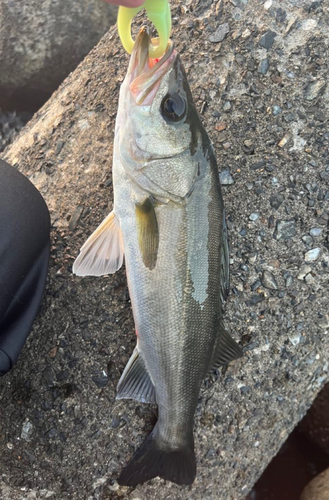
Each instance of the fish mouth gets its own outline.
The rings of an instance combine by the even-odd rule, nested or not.
[[[153,99],[158,89],[163,76],[170,70],[177,55],[171,40],[169,40],[165,54],[159,59],[154,59],[149,56],[150,44],[158,45],[158,38],[151,39],[149,32],[149,28],[143,25],[137,37],[132,54],[128,71],[130,78],[130,89],[137,105],[148,105],[152,104]]]

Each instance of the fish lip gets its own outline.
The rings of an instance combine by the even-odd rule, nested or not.
[[[136,39],[130,62],[128,72],[130,89],[135,99],[137,105],[142,105],[154,88],[158,86],[159,82],[163,77],[172,67],[177,54],[174,48],[174,43],[169,39],[167,49],[164,55],[159,60],[155,60],[149,57],[149,50],[151,43],[156,44],[158,39],[151,39],[150,34],[150,29],[146,26],[142,26]]]
[[[136,39],[135,43],[131,57],[129,71],[131,74],[131,82],[143,73],[146,66],[149,60],[149,49],[151,42],[151,40],[148,26],[142,26]]]

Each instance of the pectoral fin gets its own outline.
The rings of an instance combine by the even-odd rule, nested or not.
[[[240,358],[243,354],[241,349],[234,339],[233,339],[225,329],[223,322],[221,321],[220,323],[218,336],[216,340],[212,358],[209,369],[209,372],[213,371],[221,366],[226,365],[231,361]]]
[[[159,234],[157,220],[153,204],[150,198],[147,198],[142,204],[136,203],[135,208],[137,224],[139,247],[144,265],[152,271],[155,267],[157,258],[159,242]]]
[[[117,387],[117,394],[116,399],[133,399],[145,403],[156,403],[156,398],[154,386],[151,380],[144,363],[136,347],[123,372]]]
[[[79,276],[100,276],[115,273],[122,266],[124,254],[122,235],[120,227],[113,210],[88,239],[82,247],[78,256],[73,265],[73,273]]]

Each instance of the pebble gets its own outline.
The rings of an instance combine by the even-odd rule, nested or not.
[[[221,123],[216,124],[215,129],[220,132],[226,129],[227,126],[225,122],[219,122]]]
[[[27,421],[23,423],[21,434],[21,438],[27,441],[28,441],[32,438],[31,437],[33,430],[33,426],[31,422]]]
[[[56,146],[55,153],[56,156],[59,155],[59,154],[63,148],[65,144],[65,142],[61,140],[59,141],[58,142]]]
[[[295,115],[293,113],[289,113],[284,117],[285,121],[290,122],[295,121]]]
[[[277,290],[278,289],[278,285],[273,274],[270,271],[266,270],[264,270],[262,276],[262,283],[265,288]]]
[[[256,221],[259,217],[259,213],[251,213],[249,217],[250,220],[252,221]]]
[[[318,326],[323,329],[328,329],[329,327],[329,315],[325,315],[324,317],[320,318],[317,322]]]
[[[248,386],[242,386],[240,389],[240,390],[242,394],[246,394],[246,393],[250,392],[250,387]]]
[[[281,205],[284,200],[284,197],[280,194],[275,194],[277,195],[273,195],[270,199],[270,203],[271,207],[277,210]]]
[[[109,382],[109,378],[106,376],[100,375],[102,376],[96,376],[92,377],[93,382],[97,385],[97,387],[101,388],[105,387],[108,383]]]
[[[269,68],[269,61],[267,58],[260,61],[258,69],[258,72],[262,74],[266,74],[268,72]]]
[[[287,77],[292,79],[296,78],[296,77],[295,73],[291,71],[286,70],[284,71]],[[277,52],[279,55],[283,55],[283,52],[278,50],[277,51]]]
[[[312,228],[310,231],[310,235],[313,237],[317,237],[321,235],[322,231],[322,229],[320,228]]]
[[[270,30],[268,30],[260,39],[259,43],[261,47],[266,48],[264,49],[268,50],[272,47],[274,40],[277,35],[276,33]]]
[[[281,8],[278,8],[276,11],[276,22],[279,23],[284,23],[287,17],[287,15],[286,11]]]
[[[231,103],[230,101],[226,101],[223,106],[223,110],[224,112],[228,112],[230,111],[232,106],[231,107]]]
[[[321,253],[321,248],[316,248],[309,250],[305,255],[305,261],[308,262],[312,262],[316,261],[319,257]]]
[[[322,171],[324,172],[320,172],[320,176],[321,180],[326,181],[326,182],[329,181],[329,172],[327,171]]]
[[[248,1],[249,0],[231,0],[231,2],[234,6],[240,8],[238,9],[242,9],[247,5]]]
[[[292,275],[288,276],[285,282],[286,287],[290,287],[292,285],[293,281],[293,277],[291,276]]]
[[[296,224],[294,220],[281,220],[277,222],[276,229],[274,235],[274,237],[278,240],[287,240],[295,236],[296,232]]]
[[[313,240],[311,236],[307,234],[302,236],[302,240],[306,246],[307,247],[311,246],[313,244]]]
[[[312,268],[311,266],[307,265],[302,265],[298,274],[297,277],[298,280],[304,280],[305,276],[311,272]]]
[[[296,333],[297,334],[294,334],[288,337],[290,342],[291,342],[292,345],[295,346],[299,344],[301,340],[301,335]]]
[[[308,274],[307,274],[305,278],[305,282],[309,285],[311,285],[315,283],[315,279],[313,275],[310,273]]]
[[[220,176],[220,181],[221,185],[229,185],[234,184],[234,180],[230,173],[230,170],[228,169],[221,171],[219,178]]]
[[[280,148],[284,147],[289,141],[291,139],[291,135],[292,134],[288,133],[279,141],[278,145]]]
[[[272,109],[272,113],[275,117],[276,116],[282,113],[282,110],[280,106],[276,105],[274,105]]]
[[[323,225],[327,225],[328,223],[329,218],[329,214],[325,211],[318,217],[317,222],[318,224]]]
[[[260,280],[258,278],[250,287],[252,291],[254,291],[258,289],[262,284]]]
[[[266,165],[266,161],[264,160],[262,160],[258,162],[251,165],[250,168],[252,170],[258,170],[262,168]],[[245,145],[247,145],[246,142],[248,141],[244,141]]]
[[[305,99],[310,101],[315,99],[321,94],[324,89],[326,85],[326,84],[325,80],[317,80],[317,81],[309,83],[306,88],[304,93]]]
[[[114,429],[117,429],[119,427],[120,423],[120,419],[118,418],[114,418],[110,423],[110,427]]]
[[[248,255],[248,263],[255,263],[257,259],[257,254],[258,256],[257,252],[250,252]]]
[[[257,305],[257,304],[261,302],[265,299],[265,295],[262,293],[256,295],[252,295],[250,299],[246,301],[246,305],[249,306]]]
[[[223,23],[225,24],[220,25],[213,34],[211,34],[209,38],[210,42],[214,43],[218,43],[224,40],[229,31],[229,24],[227,23]]]
[[[69,230],[71,231],[75,230],[78,224],[78,223],[83,211],[83,207],[82,206],[78,206],[75,210],[70,219],[69,226]]]

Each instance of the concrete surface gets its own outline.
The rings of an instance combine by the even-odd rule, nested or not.
[[[0,0],[0,108],[6,111],[11,110],[35,111],[42,105],[70,72],[74,70],[77,66],[116,20],[116,8],[99,0],[32,0]]]
[[[231,253],[231,291],[227,306],[226,323],[245,351],[245,357],[207,380],[202,390],[195,420],[195,433],[198,475],[193,487],[181,487],[156,479],[133,490],[118,487],[115,481],[123,466],[153,427],[156,416],[155,408],[130,401],[115,402],[115,386],[135,344],[135,335],[124,270],[107,279],[79,279],[71,275],[71,266],[80,246],[112,207],[111,158],[118,91],[128,64],[114,30],[110,31],[26,127],[2,156],[28,176],[45,196],[52,214],[53,240],[50,274],[43,308],[15,369],[0,381],[0,490],[3,498],[105,499],[242,500],[312,402],[328,376],[329,321],[328,316],[328,201],[329,197],[328,168],[328,9],[327,2],[235,0],[229,2],[193,1],[172,1],[174,38],[185,63],[196,104],[213,141],[222,175],[224,197],[228,218]],[[211,42],[218,34],[227,31],[222,42]],[[230,31],[217,29],[227,22]]]

